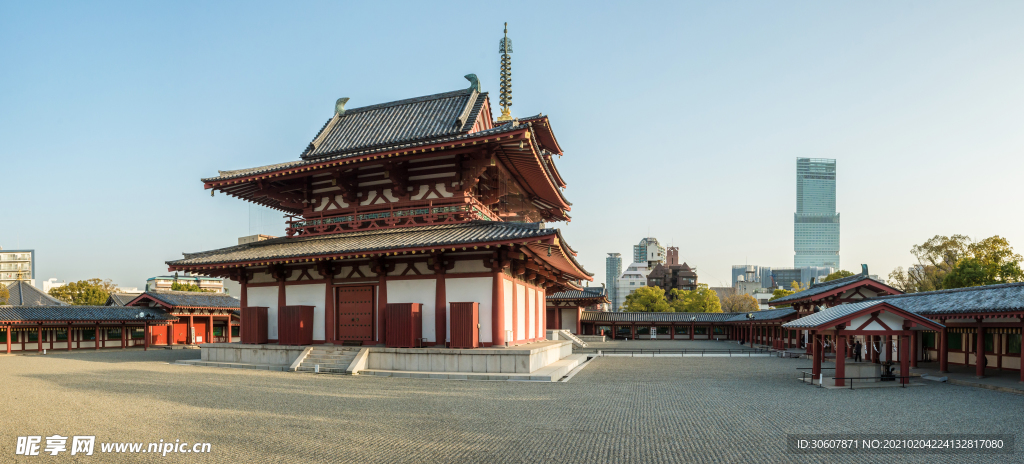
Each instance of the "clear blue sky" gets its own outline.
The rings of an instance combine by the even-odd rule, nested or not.
[[[486,90],[496,94],[502,22],[508,21],[514,45],[514,115],[549,114],[566,155],[559,161],[575,219],[561,228],[587,268],[603,281],[605,252],[625,253],[647,233],[680,247],[682,257],[712,286],[728,281],[731,264],[792,265],[796,157],[838,158],[838,208],[842,216],[842,262],[853,271],[866,262],[880,275],[910,262],[909,248],[935,234],[1002,235],[1024,252],[1024,219],[1019,206],[1024,160],[1024,2],[548,2],[543,4],[342,2],[2,2],[0,6],[0,185],[3,195],[0,247],[37,250],[37,280],[108,278],[123,286],[142,286],[147,277],[167,272],[164,262],[188,253],[230,245],[251,232],[283,233],[271,214],[254,224],[247,203],[221,196],[211,198],[199,180],[216,172],[294,160],[330,115],[336,98],[348,96],[352,107],[464,88],[463,74],[478,73]]]

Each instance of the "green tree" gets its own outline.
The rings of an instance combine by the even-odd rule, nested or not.
[[[8,301],[10,297],[8,288],[4,285],[0,285],[0,305],[4,305],[8,304]]]
[[[103,280],[95,278],[92,279],[69,283],[63,286],[54,288],[49,291],[50,296],[74,305],[92,305],[97,306],[105,304],[109,297],[110,293],[117,291],[117,287],[113,284],[111,280]]]
[[[800,284],[802,283],[797,281],[793,280],[795,281],[791,281],[791,288],[794,293],[800,292],[808,289],[810,287],[805,287]]]
[[[759,306],[757,301],[752,295],[746,294],[733,294],[721,299],[721,310],[724,312],[748,312],[759,311]]]
[[[852,276],[856,275],[852,271],[840,270],[830,274],[821,280],[821,282],[826,282]]]
[[[661,287],[642,287],[626,296],[623,306],[624,311],[631,312],[671,312],[672,308],[666,299],[665,292]]]
[[[721,313],[722,309],[721,302],[716,292],[712,290],[705,284],[698,284],[697,289],[692,291],[686,290],[673,289],[670,293],[670,304],[675,312],[708,312]]]
[[[773,291],[773,296],[768,300],[771,301],[791,295],[797,292],[792,291],[782,288],[778,288]]]
[[[212,292],[212,290],[202,289],[196,284],[184,282],[173,282],[171,289],[173,291],[198,292]]]
[[[1007,240],[999,236],[993,236],[976,242],[964,235],[935,236],[921,245],[915,245],[910,252],[917,258],[917,264],[911,265],[905,272],[902,267],[898,267],[889,275],[890,285],[906,293],[1024,281],[1024,274],[1021,270],[1022,257],[1014,252]]]

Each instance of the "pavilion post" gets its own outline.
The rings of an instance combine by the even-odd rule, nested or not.
[[[634,323],[630,325],[631,333],[631,340],[636,340],[636,327],[635,323]]]
[[[435,272],[435,339],[435,344],[444,347],[447,337],[447,307],[445,269],[443,263],[436,263]],[[439,256],[433,259],[438,260]]]
[[[149,346],[150,338],[150,328],[147,320],[145,323],[144,328],[144,351],[147,351]]]
[[[948,373],[948,351],[947,328],[943,327],[939,333],[939,344],[938,348],[939,360],[939,369],[940,373]],[[1024,373],[1024,369],[1022,369],[1022,373]]]
[[[207,343],[213,343],[213,331],[214,317],[212,314],[208,317],[209,321],[206,330],[206,338],[203,340]]]
[[[67,329],[66,341],[67,345],[67,351],[72,351],[72,327],[70,323],[69,322]]]
[[[813,349],[813,341],[811,336],[810,331],[804,331],[804,336],[805,354],[813,355],[812,351]]]
[[[195,338],[193,334],[194,330],[194,326],[193,324],[194,322],[192,314],[188,318],[186,338],[186,344],[190,345],[195,343]],[[281,306],[284,306],[279,304],[279,311]]]
[[[41,326],[37,326],[37,345],[38,349],[37,351],[41,353],[43,348],[42,349],[43,344],[42,337],[42,330]]]
[[[122,323],[121,330],[121,347],[122,349],[126,348],[126,325]]]
[[[814,381],[814,379],[820,378],[822,362],[822,355],[821,344],[819,340],[821,336],[817,334],[814,334],[811,339],[811,343],[808,344],[813,346],[812,363],[812,385]]]
[[[901,383],[904,384],[909,383],[909,379],[907,378],[910,374],[910,357],[909,355],[910,335],[905,332],[901,337],[900,350],[899,357],[900,357],[901,379]]]
[[[846,344],[847,338],[846,334],[837,333],[836,338],[836,342],[837,350],[836,354],[835,381],[835,386],[845,386],[845,380],[840,378],[845,377],[845,368],[847,348]]]
[[[977,327],[976,344],[976,378],[982,378],[985,374],[985,368],[984,337],[985,329],[981,326],[979,320],[979,326]]]
[[[504,308],[504,283],[503,273],[498,263],[496,270],[493,274],[492,307],[492,342],[493,346],[503,346],[505,342],[505,330],[507,329],[504,325],[504,312],[511,308]]]
[[[99,348],[101,334],[100,333],[100,327],[97,323],[94,328],[94,350],[98,350]]]
[[[695,323],[691,322],[690,327],[689,339],[692,340],[694,339],[694,324]]]
[[[9,354],[11,353],[11,333],[12,327],[13,326],[9,325],[6,328],[6,353]],[[1024,372],[1024,369],[1022,369],[1022,372]],[[1024,377],[1022,377],[1022,380],[1024,380]]]

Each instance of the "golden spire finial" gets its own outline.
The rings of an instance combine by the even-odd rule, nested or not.
[[[496,121],[500,122],[509,121],[513,119],[510,114],[510,108],[512,104],[511,89],[511,60],[510,55],[512,52],[512,45],[511,41],[507,36],[507,23],[506,21],[504,31],[505,36],[500,42],[501,61],[500,84],[500,96],[501,114]]]

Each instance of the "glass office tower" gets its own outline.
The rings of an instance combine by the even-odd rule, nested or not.
[[[840,269],[839,245],[840,235],[840,216],[836,211],[836,161],[832,159],[797,158],[797,210],[794,217],[795,268],[813,266]]]

